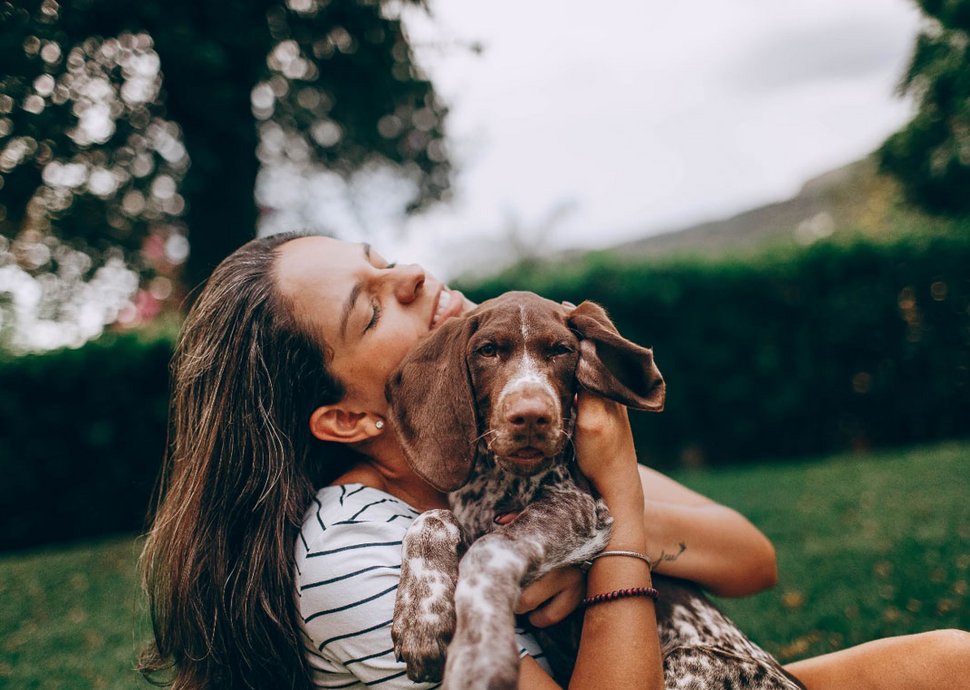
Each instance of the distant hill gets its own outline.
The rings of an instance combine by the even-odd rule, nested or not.
[[[726,219],[701,223],[673,232],[650,236],[613,247],[606,251],[634,259],[674,255],[709,255],[755,251],[770,246],[803,245],[834,235],[862,235],[888,238],[894,235],[909,232],[916,226],[926,227],[928,219],[904,203],[894,180],[878,173],[876,161],[871,157],[847,165],[809,180],[793,198],[746,211]]]
[[[912,235],[942,235],[967,232],[967,222],[930,216],[907,204],[895,179],[879,173],[876,157],[871,156],[809,179],[794,197],[743,212],[725,219],[705,222],[670,232],[655,234],[593,252],[632,262],[673,257],[717,258],[727,256],[744,257],[777,248],[795,248],[826,239],[837,242],[864,238],[888,241]],[[522,266],[555,265],[582,265],[591,253],[589,249],[569,249],[551,254],[522,242],[513,227],[506,242],[490,242],[486,245],[469,245],[465,250],[475,257],[476,269],[467,269],[456,282],[471,286],[504,271],[524,270]]]

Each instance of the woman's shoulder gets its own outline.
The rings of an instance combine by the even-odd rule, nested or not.
[[[387,558],[389,554],[399,556],[401,541],[410,524],[419,513],[399,499],[383,491],[359,484],[346,484],[324,487],[316,493],[306,511],[296,546],[297,563],[311,562],[356,561]]]
[[[411,520],[419,513],[401,500],[384,491],[358,483],[325,486],[316,492],[304,518],[304,526],[309,522],[319,524],[356,523],[382,521],[391,522],[397,519]]]
[[[334,687],[354,686],[353,678],[380,683],[404,676],[402,667],[395,661],[389,632],[401,564],[401,546],[404,535],[417,512],[398,499],[382,491],[357,484],[326,487],[317,492],[308,508],[295,547],[297,604],[304,632],[311,644],[307,648],[311,665],[328,684],[337,683]]]

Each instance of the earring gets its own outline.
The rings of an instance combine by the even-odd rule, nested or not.
[[[383,430],[385,423],[383,420],[379,419],[375,422],[375,427],[379,430]]]

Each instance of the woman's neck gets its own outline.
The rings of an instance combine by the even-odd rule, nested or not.
[[[410,468],[397,441],[388,434],[358,448],[361,459],[346,472],[334,480],[333,484],[358,483],[384,491],[402,500],[417,510],[424,511],[433,508],[448,508],[447,496],[428,484]]]

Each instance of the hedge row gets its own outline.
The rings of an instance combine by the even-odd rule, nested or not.
[[[528,265],[466,290],[472,299],[480,300],[510,289],[530,289],[557,300],[593,300],[605,305],[622,332],[636,342],[652,346],[667,383],[667,407],[661,415],[634,414],[632,419],[642,460],[658,465],[712,465],[917,442],[970,434],[970,240],[959,238],[912,238],[891,244],[826,245],[753,259],[702,263],[687,260],[637,265],[603,253],[576,263]]]
[[[22,357],[0,363],[0,504],[4,507],[0,520],[0,550],[142,528],[165,444],[167,411],[168,363],[171,353],[171,341],[165,338],[148,341],[130,335],[105,337],[82,348]]]
[[[601,254],[570,264],[527,266],[465,291],[480,300],[508,289],[531,289],[558,300],[594,299],[607,307],[623,333],[635,341],[653,346],[668,385],[667,409],[660,415],[636,414],[632,418],[642,459],[658,466],[731,463],[962,436],[970,433],[970,240],[910,240],[892,245],[820,246],[798,253],[752,261],[628,263]],[[0,362],[0,550],[141,528],[165,444],[169,339],[143,340],[132,334],[110,336],[81,348]]]

